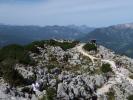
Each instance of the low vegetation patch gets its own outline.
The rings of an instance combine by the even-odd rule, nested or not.
[[[56,90],[53,88],[47,88],[46,92],[47,90],[47,94],[45,95],[40,99],[38,100],[55,100],[56,96]]]
[[[4,47],[0,49],[0,62],[1,62],[7,59],[11,59],[15,60],[16,63],[28,64],[32,64],[33,62],[33,61],[29,56],[28,51],[25,50],[24,47],[19,45],[13,44],[14,45],[9,45]]]
[[[17,86],[25,84],[25,80],[21,74],[19,74],[19,73],[15,68],[14,70],[15,60],[11,59],[7,59],[3,61],[2,61],[0,65],[2,73],[2,76],[6,82],[10,84],[12,86]]]
[[[47,67],[49,71],[54,68],[56,68],[56,66],[52,64],[48,65],[45,66]]]
[[[128,76],[132,79],[133,79],[133,75]]]
[[[106,63],[107,64],[102,64],[101,69],[101,70],[103,73],[112,72],[112,68],[111,68],[110,64]]]
[[[108,99],[109,100],[115,100],[115,93],[113,92],[109,92],[107,93]]]
[[[43,97],[38,100],[48,100],[46,95],[43,96]]]
[[[83,48],[88,51],[97,51],[97,46],[94,44],[88,43],[86,44],[85,44]]]
[[[53,88],[48,88],[47,91],[47,99],[50,100],[54,100],[54,99],[56,96],[56,90]]]
[[[29,52],[26,50],[25,49],[23,46],[14,44],[13,45],[9,45],[4,47],[0,49],[0,77],[3,77],[5,81],[11,85],[12,86],[18,86],[26,84],[26,81],[20,73],[15,69],[15,65],[16,63],[20,63],[26,65],[33,65],[34,63],[34,62],[29,55]]]
[[[44,48],[44,44],[52,46],[59,46],[65,51],[68,49],[75,47],[75,46],[78,42],[79,41],[67,42],[60,42],[53,40],[43,40],[41,41],[37,41],[33,42],[30,44],[24,47],[26,48],[26,49],[35,53],[39,53],[39,49],[38,51],[37,47],[41,47]]]
[[[128,100],[133,100],[133,95],[130,95],[128,98]]]

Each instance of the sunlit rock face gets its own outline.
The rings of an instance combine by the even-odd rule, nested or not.
[[[35,47],[40,51],[37,51],[37,53],[29,51],[29,54],[31,58],[35,61],[35,65],[27,65],[19,63],[15,64],[15,69],[23,76],[26,81],[24,82],[28,83],[21,86],[16,86],[18,87],[13,86],[4,80],[4,77],[1,77],[0,82],[0,96],[3,100],[7,99],[5,100],[11,99],[18,100],[22,99],[25,100],[32,99],[30,100],[47,99],[51,98],[54,100],[73,100],[77,99],[82,100],[88,100],[90,99],[95,100],[100,99],[98,100],[103,100],[103,99],[107,100],[110,98],[118,100],[122,99],[127,100],[128,97],[132,95],[133,89],[133,82],[132,78],[133,74],[132,75],[133,60],[130,58],[116,54],[109,49],[100,45],[98,45],[97,52],[88,51],[82,48],[86,44],[84,43],[79,43],[73,47],[66,50],[64,50],[59,46],[52,46],[44,44],[44,45],[40,47],[39,46]],[[106,68],[105,64],[109,64],[111,66],[107,66],[113,70],[103,69],[103,64]]]

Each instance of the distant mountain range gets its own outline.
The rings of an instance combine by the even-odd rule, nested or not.
[[[65,26],[56,26],[58,25],[52,26],[47,26],[43,27],[37,26],[18,26],[6,25],[0,24],[0,46],[3,46],[9,44],[16,43],[21,44],[25,44],[36,40],[51,39],[55,38],[58,39],[77,39],[82,37],[93,30],[95,29],[93,28],[92,28],[82,25],[84,26],[77,26],[73,25]]]
[[[89,33],[83,38],[82,39],[82,40],[87,41],[91,39],[96,39],[97,41],[98,42],[103,45],[109,48],[114,50],[119,53],[124,54],[128,56],[133,57],[133,23],[128,23],[130,24],[123,24],[111,26],[103,28],[98,28],[93,31]]]
[[[26,44],[36,40],[53,39],[53,38],[60,39],[71,39],[69,40],[78,39],[85,42],[89,41],[91,39],[96,39],[98,43],[99,43],[117,52],[118,53],[124,54],[133,58],[133,23],[128,23],[130,24],[123,24],[115,25],[107,27],[97,28],[88,27],[84,25],[82,26],[68,25],[70,26],[56,26],[58,25],[50,26],[41,27],[39,26],[18,26],[6,25],[0,24],[0,46],[4,46],[4,45],[16,43],[21,44]]]

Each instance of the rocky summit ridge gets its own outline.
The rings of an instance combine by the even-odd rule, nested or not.
[[[59,46],[43,44],[43,46],[36,46],[37,52],[28,51],[30,56],[36,63],[33,65],[25,65],[17,62],[14,66],[15,70],[17,70],[19,74],[21,74],[23,78],[28,80],[29,84],[27,85],[14,86],[10,84],[2,77],[0,77],[0,100],[132,100],[133,92],[133,59],[123,56],[116,54],[112,51],[100,45],[93,43],[89,43],[90,45],[92,44],[96,46],[98,50],[89,49],[89,52],[85,47],[87,43],[77,43],[74,47],[64,50]],[[58,41],[63,43],[65,41]],[[71,42],[70,40],[66,42]]]

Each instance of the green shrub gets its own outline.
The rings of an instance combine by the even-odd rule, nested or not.
[[[113,92],[109,92],[107,93],[108,97],[108,100],[115,100],[115,95],[114,90]]]
[[[52,46],[59,46],[64,50],[65,50],[75,47],[75,46],[78,42],[77,41],[69,42],[60,42],[50,39],[52,40],[45,40],[32,42],[31,44],[25,46],[26,49],[35,53],[40,53],[38,49],[37,48],[37,47],[41,47],[44,48],[44,44]]]
[[[75,45],[78,43],[76,41],[70,42],[60,42],[53,40],[49,40],[47,44],[53,46],[59,46],[65,51],[68,49],[75,47]]]
[[[71,48],[75,47],[75,44],[74,43],[62,42],[64,43],[59,43],[59,45],[64,51]]]
[[[97,46],[94,44],[88,43],[86,44],[85,44],[83,48],[88,51],[97,51]]]
[[[46,96],[44,95],[43,97],[38,100],[48,100]]]
[[[47,91],[47,99],[50,100],[54,100],[54,99],[56,96],[56,90],[53,88],[48,88]]]
[[[56,68],[56,66],[51,64],[45,66],[47,67],[49,71],[54,68]]]
[[[10,45],[3,47],[0,51],[0,59],[2,60],[8,58],[16,59],[20,59],[23,55],[24,48],[21,46],[17,45],[13,44],[15,45]]]
[[[67,54],[66,54],[64,55],[63,56],[63,60],[64,62],[68,62],[69,58],[71,58],[71,55]]]
[[[17,86],[22,85],[26,82],[25,81],[22,75],[20,74],[19,73],[15,68],[14,70],[15,60],[11,59],[7,59],[3,61],[2,61],[0,66],[3,73],[2,76],[6,82],[10,84],[12,86]]]
[[[112,68],[111,68],[110,64],[102,64],[101,69],[101,70],[103,73],[112,72]]]
[[[132,79],[133,79],[133,75],[128,76]]]
[[[32,43],[30,44],[25,46],[26,50],[33,52],[31,53],[35,53],[39,54],[40,52],[37,48],[37,46]]]
[[[33,61],[29,56],[28,51],[25,50],[24,47],[19,45],[13,44],[14,45],[9,45],[2,48],[1,47],[0,54],[0,61],[2,61],[6,59],[12,59],[16,61],[17,62],[25,64],[32,64],[33,62]]]
[[[40,47],[44,48],[44,44],[46,44],[48,42],[44,40],[45,41],[35,41],[30,44],[26,45],[25,48],[25,49],[34,53],[35,53],[39,54],[40,52],[38,48],[36,47]]]
[[[27,93],[31,92],[31,88],[27,87],[23,87],[25,88],[22,88],[21,92],[26,93]]]
[[[14,67],[16,63],[29,64],[33,64],[34,61],[31,59],[28,53],[29,52],[25,50],[24,47],[19,45],[13,44],[14,45],[9,45],[4,47],[0,49],[0,74],[4,79],[5,81],[11,85],[16,86],[25,84],[25,79],[23,77]]]
[[[128,98],[128,100],[133,100],[133,95],[130,95]]]

